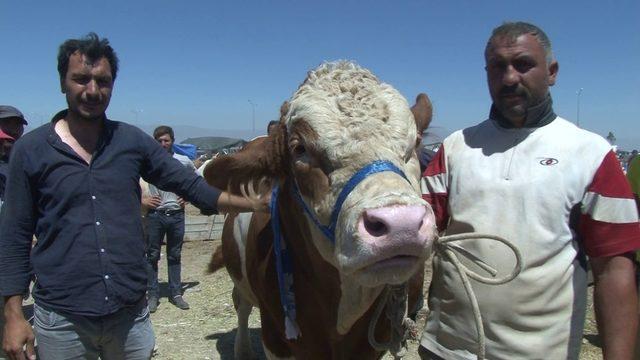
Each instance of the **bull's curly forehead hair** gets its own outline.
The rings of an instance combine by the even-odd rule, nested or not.
[[[94,62],[99,60],[104,57],[110,64],[113,80],[115,80],[117,75],[119,61],[115,52],[109,43],[108,39],[104,38],[100,39],[96,33],[91,32],[81,39],[69,39],[60,45],[58,55],[58,70],[60,77],[60,81],[63,81],[68,70],[69,57],[77,51],[86,56],[90,62]]]
[[[336,104],[339,111],[348,117],[353,118],[370,117],[374,116],[385,120],[389,115],[387,104],[381,100],[381,92],[392,92],[392,88],[388,85],[381,82],[374,74],[352,61],[344,60],[339,60],[332,62],[325,62],[313,70],[308,72],[307,77],[295,93],[291,101],[309,96],[317,96],[321,95],[325,98]]]
[[[490,48],[491,44],[494,39],[503,37],[515,41],[520,35],[531,34],[536,38],[545,51],[545,57],[548,65],[550,64],[554,59],[550,40],[543,30],[533,24],[525,22],[506,22],[492,30],[491,36],[488,41],[485,49],[485,53]]]

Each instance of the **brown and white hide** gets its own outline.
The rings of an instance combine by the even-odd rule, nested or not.
[[[353,63],[343,61],[323,64],[311,72],[289,101],[283,105],[278,129],[269,137],[257,138],[236,154],[218,157],[205,168],[204,176],[211,185],[240,194],[240,187],[251,182],[278,184],[281,190],[277,201],[283,235],[292,258],[297,321],[302,336],[293,340],[286,340],[282,308],[279,295],[269,214],[233,214],[227,218],[223,232],[222,245],[212,257],[210,272],[225,265],[235,284],[233,296],[239,319],[235,348],[237,358],[251,357],[247,329],[247,318],[253,305],[259,307],[265,352],[269,358],[322,359],[373,359],[382,355],[370,346],[366,333],[375,306],[385,285],[410,283],[410,308],[414,304],[422,288],[422,270],[436,234],[432,209],[421,197],[419,187],[419,166],[415,152],[417,133],[427,127],[431,119],[431,105],[426,95],[419,96],[413,110],[394,87],[379,81],[371,72]],[[294,181],[298,184],[302,198],[321,223],[328,224],[339,193],[353,174],[375,160],[389,161],[406,173],[409,182],[394,172],[374,173],[357,185],[346,199],[338,217],[334,244],[321,233],[292,195]],[[384,342],[389,336],[389,325],[384,318],[376,326],[376,339]]]

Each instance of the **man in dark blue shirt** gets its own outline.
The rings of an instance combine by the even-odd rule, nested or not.
[[[6,330],[3,347],[11,358],[22,358],[24,344],[28,357],[34,357],[33,332],[21,313],[22,294],[26,293],[32,276],[35,280],[34,293],[35,330],[39,359],[96,358],[149,359],[155,340],[149,319],[145,296],[146,287],[145,248],[140,215],[140,177],[162,189],[176,193],[206,212],[225,211],[267,211],[268,198],[259,203],[228,194],[208,186],[204,180],[175,160],[152,138],[133,126],[107,119],[105,115],[118,69],[118,60],[108,41],[92,33],[85,38],[68,40],[59,47],[58,64],[62,91],[66,96],[68,109],[60,112],[49,123],[27,134],[14,145],[4,205],[0,217],[0,294],[5,297]],[[32,248],[33,234],[38,240]]]

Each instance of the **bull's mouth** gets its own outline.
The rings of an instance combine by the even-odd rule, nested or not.
[[[416,262],[420,261],[420,257],[412,255],[398,255],[392,257],[386,258],[375,262],[361,269],[361,271],[373,272],[384,271],[397,270],[401,270],[413,267],[416,263]]]
[[[403,254],[399,254],[377,259],[363,266],[359,267],[356,271],[352,273],[357,282],[366,287],[375,287],[385,285],[398,285],[404,283],[419,269],[420,265],[424,261],[422,256]]]

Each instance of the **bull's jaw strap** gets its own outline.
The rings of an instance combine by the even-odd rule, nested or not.
[[[277,184],[273,187],[270,205],[271,223],[273,235],[274,251],[276,262],[276,267],[280,298],[284,313],[285,329],[285,335],[287,340],[295,339],[302,335],[296,321],[296,316],[295,295],[293,289],[293,272],[292,261],[282,234],[280,227],[280,215],[278,210],[277,201],[279,193],[279,187]]]
[[[296,321],[296,314],[295,295],[293,289],[293,264],[280,228],[280,215],[278,209],[277,200],[279,193],[279,186],[275,185],[272,190],[270,206],[271,222],[273,236],[277,275],[281,304],[283,308],[285,325],[285,335],[288,340],[295,339],[302,335]],[[399,168],[389,161],[378,160],[366,165],[354,174],[344,186],[337,199],[331,217],[329,226],[323,225],[311,211],[303,200],[296,182],[293,180],[293,194],[308,216],[328,239],[335,245],[335,232],[338,216],[344,202],[353,189],[368,176],[379,172],[390,171],[401,175],[405,180],[409,181],[406,176]]]
[[[303,200],[299,189],[295,180],[293,182],[293,195],[309,217],[320,231],[335,245],[335,232],[337,225],[338,217],[342,208],[343,204],[348,196],[355,188],[362,181],[368,176],[376,173],[390,171],[396,173],[409,182],[403,171],[389,161],[377,160],[363,167],[354,174],[345,185],[341,191],[337,199],[332,212],[329,225],[323,225]]]

